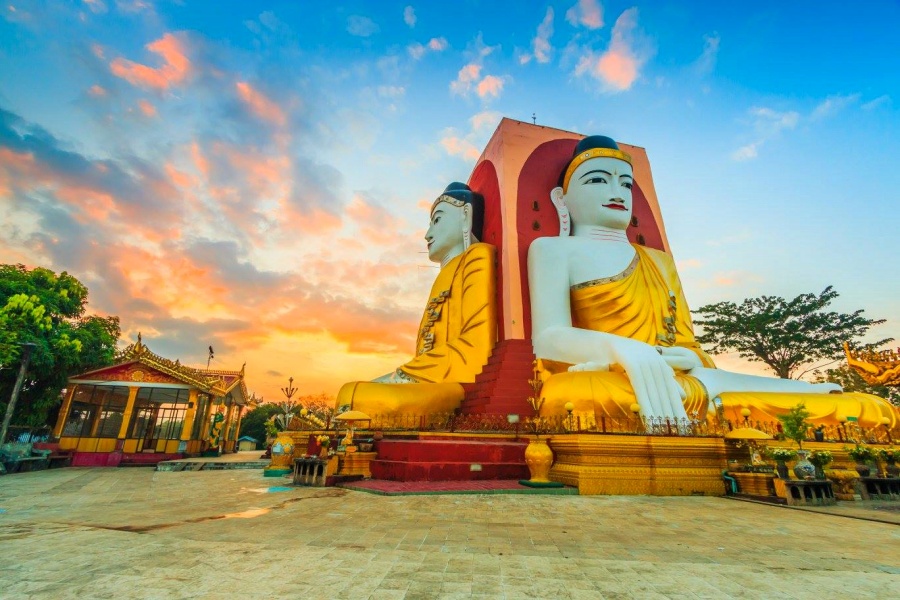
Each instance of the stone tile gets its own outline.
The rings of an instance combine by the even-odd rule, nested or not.
[[[253,471],[157,473],[143,469],[62,469],[2,477],[0,487],[0,543],[5,561],[0,566],[2,598],[122,598],[255,596],[262,590],[272,598],[558,598],[779,598],[876,597],[900,586],[900,557],[888,551],[896,545],[896,527],[887,524],[712,498],[595,497],[520,495],[419,496],[383,497],[337,489],[299,488],[277,493],[266,492],[272,484]],[[865,508],[853,507],[853,514],[839,506],[838,513],[856,517]],[[253,518],[221,518],[256,510]]]

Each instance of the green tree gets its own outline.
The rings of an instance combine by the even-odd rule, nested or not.
[[[787,414],[777,415],[778,420],[781,422],[785,437],[792,440],[797,443],[798,447],[802,450],[802,443],[806,436],[806,432],[809,427],[808,419],[810,414],[802,402],[789,410]]]
[[[112,362],[120,330],[118,317],[85,316],[88,290],[79,280],[65,272],[58,274],[43,268],[28,269],[22,265],[0,265],[0,414],[4,413],[15,382],[21,355],[21,344],[28,342],[36,344],[13,419],[13,424],[37,426],[48,424],[60,402],[60,393],[71,375],[107,365]]]
[[[861,392],[875,395],[886,399],[896,406],[900,407],[900,387],[878,386],[867,383],[857,371],[845,362],[835,368],[814,372],[813,376],[814,382],[829,382],[841,385],[845,392]]]
[[[702,328],[702,334],[696,338],[702,344],[707,345],[712,353],[736,352],[743,358],[766,364],[780,378],[801,378],[816,367],[823,368],[822,361],[836,362],[843,357],[843,342],[855,340],[865,335],[869,328],[885,321],[865,318],[861,309],[849,314],[824,310],[839,295],[830,285],[820,294],[802,294],[791,300],[770,296],[746,299],[739,305],[732,302],[722,302],[704,306],[693,312],[701,316],[693,322]],[[893,340],[889,338],[876,343],[880,345]]]
[[[252,437],[261,443],[266,441],[267,436],[265,424],[268,419],[277,414],[282,414],[282,410],[277,404],[271,403],[265,403],[258,406],[245,414],[242,419],[239,437],[246,436]]]

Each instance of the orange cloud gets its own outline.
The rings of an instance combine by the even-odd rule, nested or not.
[[[575,74],[579,76],[586,74],[603,83],[606,88],[612,91],[623,91],[629,89],[638,78],[640,69],[653,53],[652,45],[643,38],[637,30],[638,10],[633,7],[623,12],[616,21],[612,33],[612,37],[608,50],[599,55],[589,50],[580,59],[576,67]]]
[[[236,89],[241,99],[250,109],[256,116],[277,126],[284,126],[287,120],[284,111],[274,102],[245,82],[236,82]]]
[[[154,105],[149,102],[142,99],[138,101],[138,106],[140,110],[146,117],[151,118],[157,116],[157,111]]]
[[[492,75],[488,75],[477,84],[476,91],[479,97],[484,98],[488,96],[498,97],[503,90],[504,82],[502,78]]]
[[[442,38],[433,38],[429,41],[427,45],[429,49],[433,51],[438,52],[445,50],[448,46],[448,42],[445,38],[441,37]]]
[[[107,94],[107,90],[99,85],[95,84],[90,87],[88,91],[88,94],[94,97],[105,97]]]
[[[160,56],[164,63],[160,68],[154,68],[119,57],[110,63],[111,72],[115,75],[138,87],[161,90],[165,90],[184,81],[190,73],[192,65],[186,55],[183,43],[172,34],[168,33],[161,38],[145,46],[149,51]]]
[[[208,161],[202,152],[198,143],[195,140],[191,145],[191,154],[194,164],[197,169],[205,178],[209,178],[209,163]]]
[[[450,155],[458,155],[468,160],[474,161],[478,159],[481,153],[471,142],[456,136],[448,136],[441,139],[440,143]]]
[[[464,95],[470,90],[473,84],[479,79],[482,67],[478,64],[474,63],[469,63],[461,68],[455,81],[450,84],[450,88],[453,93]]]

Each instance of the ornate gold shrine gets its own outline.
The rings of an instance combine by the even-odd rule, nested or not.
[[[884,350],[880,351],[851,349],[849,344],[845,341],[844,348],[849,366],[856,370],[869,385],[890,386],[900,386],[900,350]]]

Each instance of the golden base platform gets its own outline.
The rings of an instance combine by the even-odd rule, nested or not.
[[[549,443],[555,455],[555,462],[550,472],[550,480],[577,487],[580,495],[652,495],[661,496],[694,495],[720,496],[726,493],[721,475],[726,463],[725,445],[722,438],[641,436],[637,435],[562,435],[550,437]]]

